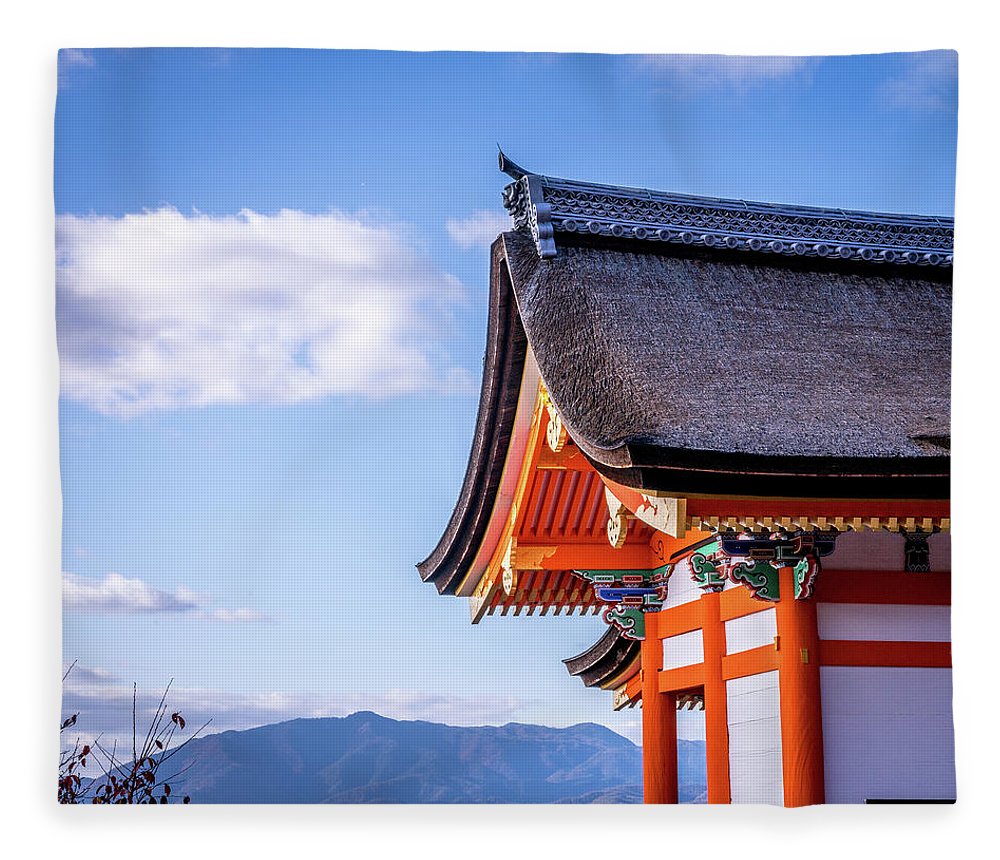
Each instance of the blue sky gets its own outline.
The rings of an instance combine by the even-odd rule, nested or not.
[[[149,696],[175,677],[174,702],[193,718],[213,716],[219,729],[369,708],[391,716],[471,723],[599,721],[638,740],[639,712],[612,713],[608,695],[585,690],[559,662],[590,645],[604,629],[595,618],[490,618],[470,628],[466,604],[422,584],[413,566],[433,549],[458,495],[473,427],[485,333],[489,243],[504,223],[495,143],[529,169],[560,176],[698,194],[859,209],[951,215],[954,191],[957,60],[951,52],[820,58],[758,58],[235,50],[73,50],[61,54],[55,154],[64,519],[64,656],[80,661],[66,704],[88,708],[94,728],[119,731],[120,697],[134,679]],[[684,718],[681,733],[697,735],[697,723]]]

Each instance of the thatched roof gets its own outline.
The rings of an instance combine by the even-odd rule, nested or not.
[[[571,436],[601,472],[633,486],[672,491],[823,497],[946,497],[950,438],[950,280],[934,270],[781,262],[746,255],[650,254],[632,248],[565,246],[555,258],[540,260],[531,239],[519,232],[503,236],[520,316],[548,390]]]

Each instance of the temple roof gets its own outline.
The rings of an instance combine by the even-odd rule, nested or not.
[[[499,152],[500,169],[516,180],[504,189],[504,203],[517,228],[530,229],[541,258],[556,257],[556,236],[564,239],[605,237],[663,246],[670,244],[745,251],[761,254],[796,257],[816,257],[890,264],[951,267],[953,259],[953,219],[933,216],[878,213],[704,197],[576,181],[530,173]]]
[[[452,594],[483,540],[506,462],[525,368],[537,370],[570,438],[603,477],[636,490],[685,497],[848,499],[948,499],[950,469],[951,221],[943,218],[875,214],[698,198],[560,180],[528,173],[501,155],[501,167],[516,179],[503,193],[517,229],[500,235],[491,250],[490,316],[480,408],[466,478],[450,523],[436,550],[419,567],[422,576]]]
[[[540,259],[530,238],[519,231],[502,237],[520,317],[544,382],[571,437],[605,476],[637,488],[671,492],[830,497],[947,497],[950,435],[950,282],[939,269],[894,267],[838,268],[770,260],[761,256],[680,255],[669,246],[657,254],[610,246],[565,246],[554,258]]]
[[[624,637],[619,629],[610,625],[605,633],[589,648],[580,654],[563,660],[570,675],[579,676],[585,686],[592,687],[605,685],[613,682],[620,677],[635,663],[639,656],[641,644],[639,640]]]

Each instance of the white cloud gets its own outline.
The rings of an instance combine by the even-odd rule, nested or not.
[[[392,690],[380,692],[339,692],[291,693],[279,691],[245,692],[172,686],[167,697],[168,709],[183,713],[190,731],[211,719],[210,731],[237,730],[299,718],[340,717],[364,710],[370,710],[393,719],[434,721],[455,725],[496,725],[526,719],[526,709],[536,703],[515,697],[487,694],[464,696],[430,694],[419,690]],[[131,740],[133,689],[131,683],[109,683],[106,679],[70,674],[63,686],[63,714],[80,713],[75,729],[84,738],[102,734],[108,739]],[[162,689],[139,689],[137,695],[137,713],[142,734],[163,693]]]
[[[59,65],[64,68],[79,67],[92,68],[96,66],[96,60],[89,51],[75,48],[61,49],[58,56]]]
[[[255,622],[269,620],[269,616],[256,610],[245,608],[230,609],[222,608],[205,608],[203,597],[181,585],[172,592],[158,589],[137,578],[128,578],[114,572],[108,573],[101,581],[67,572],[63,572],[63,606],[68,610],[91,612],[156,613],[194,613],[197,617],[224,622]]]
[[[247,608],[231,609],[219,608],[207,612],[207,616],[213,620],[229,623],[238,622],[257,622],[269,620],[270,616],[260,611]]]
[[[465,219],[447,219],[446,228],[451,239],[458,245],[463,248],[483,247],[488,248],[501,232],[512,230],[512,223],[510,217],[504,212],[498,212],[490,210],[477,210]]]
[[[108,573],[103,580],[95,580],[67,572],[63,574],[63,602],[65,608],[84,611],[162,612],[182,612],[198,608],[198,603],[193,593],[182,587],[172,593],[154,588],[140,579],[129,579],[117,573]]]
[[[87,69],[96,67],[96,60],[89,51],[73,48],[59,50],[57,64],[58,87],[62,89],[70,83],[70,70],[83,68]]]
[[[911,54],[906,57],[905,66],[901,74],[883,85],[881,95],[889,105],[909,110],[933,112],[956,109],[957,103],[958,68],[957,53],[951,51],[929,51]]]
[[[73,683],[86,685],[92,687],[99,685],[109,685],[119,680],[111,671],[98,667],[87,667],[75,662],[64,664],[63,669],[64,677],[72,676]]]
[[[806,72],[813,61],[811,57],[776,56],[695,55],[647,55],[640,58],[640,65],[647,70],[668,80],[682,93],[692,94],[714,89],[727,89],[741,91],[769,82],[796,77]]]
[[[62,215],[57,218],[59,344],[63,395],[104,414],[127,417],[155,410],[223,404],[289,404],[336,394],[382,397],[411,392],[472,392],[476,388],[467,370],[454,364],[442,347],[466,294],[457,279],[435,268],[399,226],[377,224],[338,212],[314,215],[288,209],[269,216],[246,210],[235,216],[184,215],[171,207],[118,217]]]

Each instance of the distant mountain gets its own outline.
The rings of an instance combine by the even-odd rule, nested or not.
[[[456,727],[421,721],[398,721],[363,711],[345,718],[300,719],[243,731],[229,731],[196,739],[172,758],[164,771],[186,770],[174,784],[176,794],[189,794],[193,803],[639,803],[642,799],[641,749],[606,727],[587,723],[561,729],[513,723],[498,727]],[[705,764],[703,741],[680,741],[681,801],[703,801]]]

